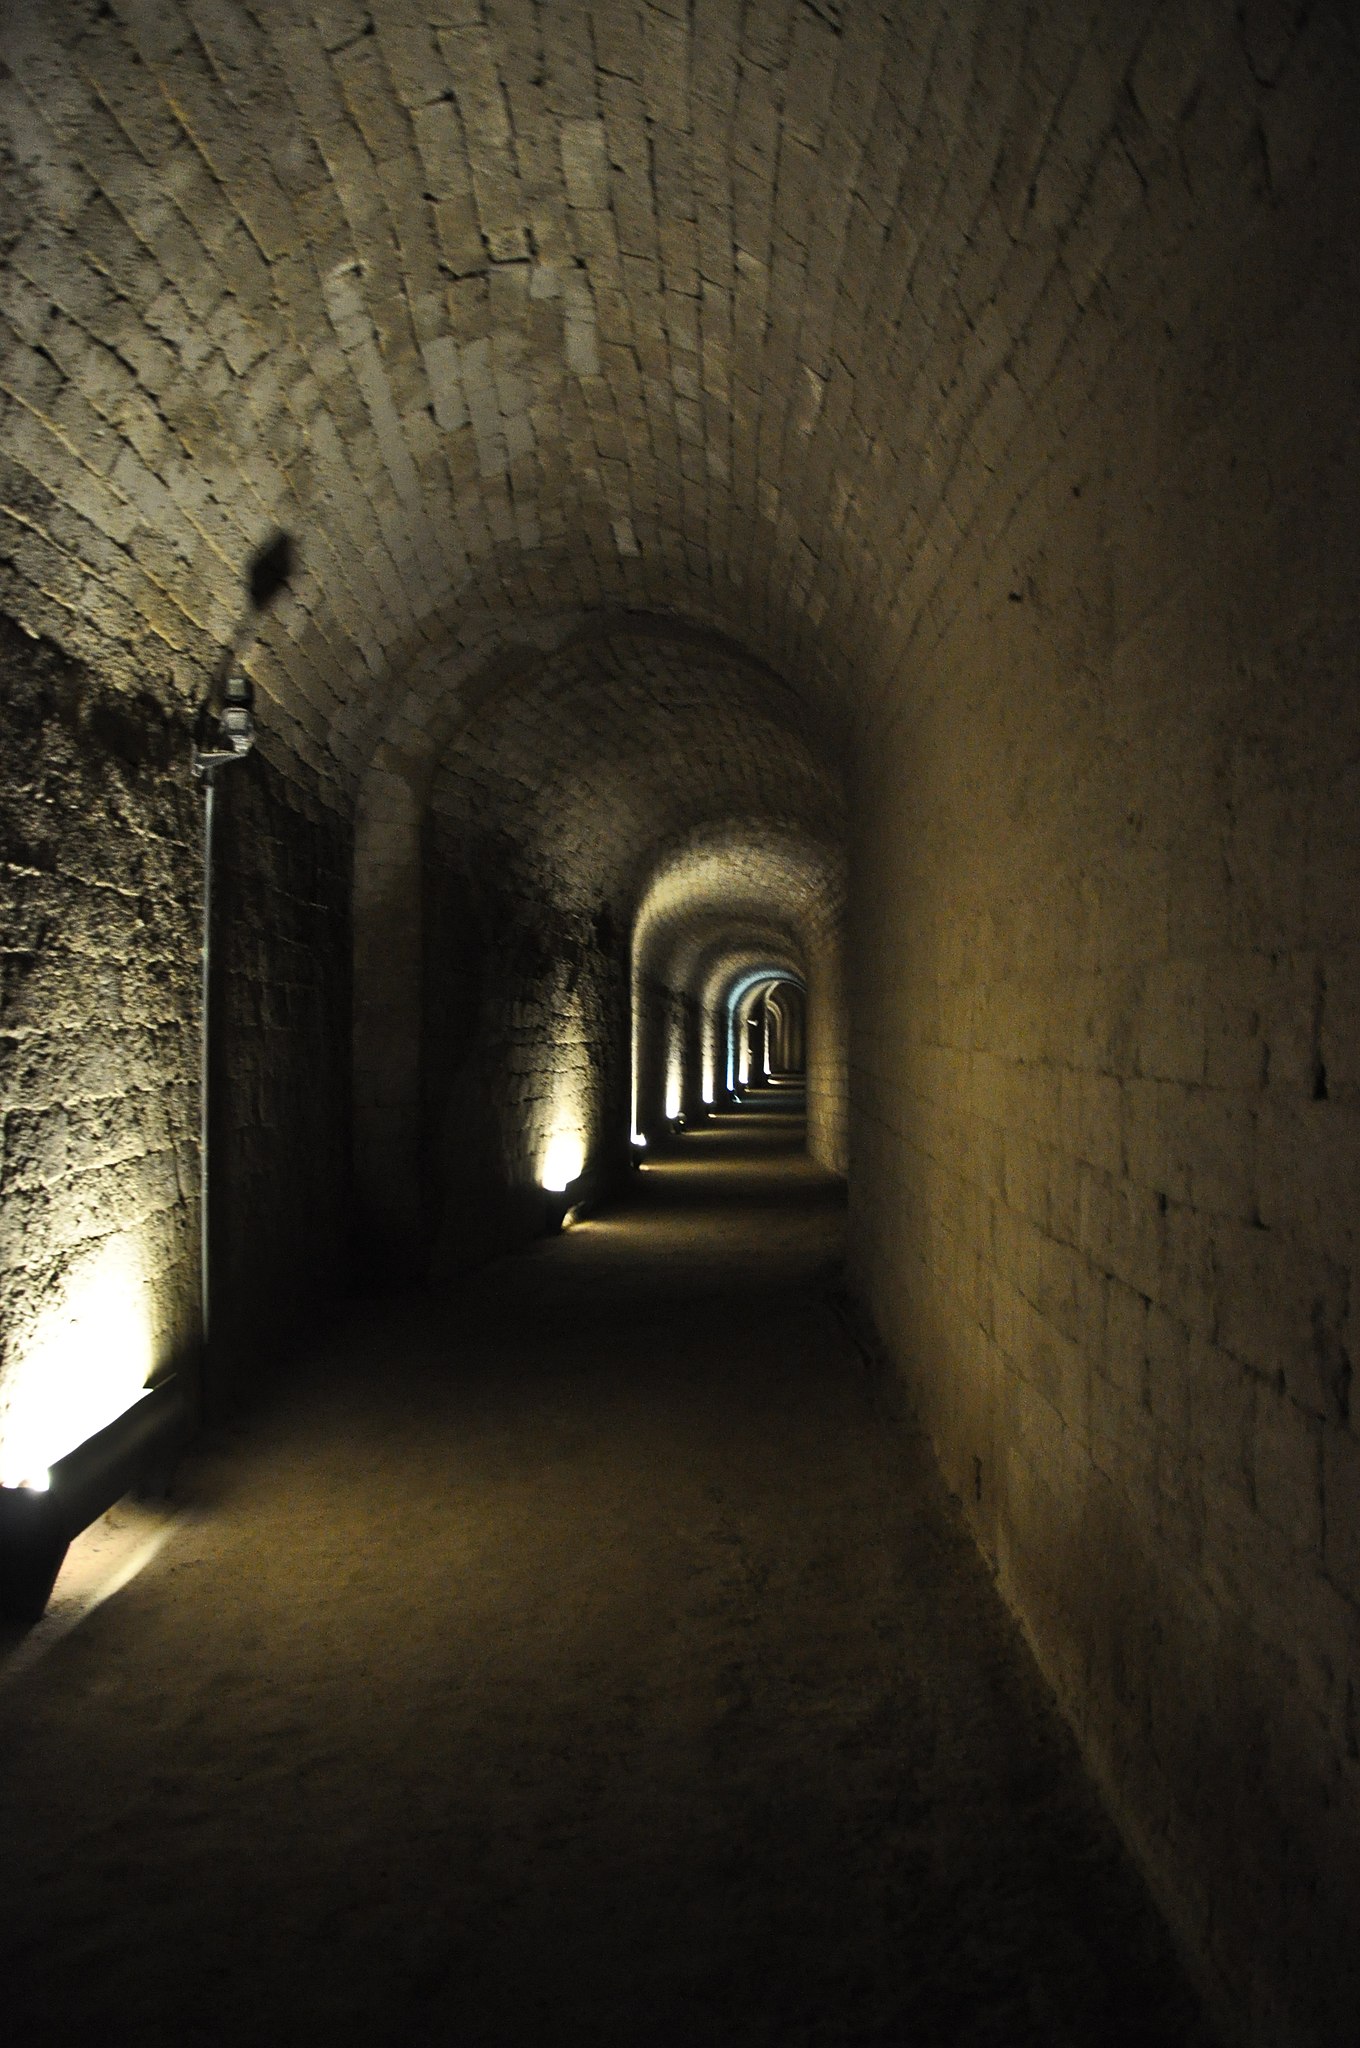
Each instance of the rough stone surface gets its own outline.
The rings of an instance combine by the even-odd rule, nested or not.
[[[149,689],[131,696],[106,688],[84,666],[0,619],[0,1130],[0,1266],[5,1274],[0,1324],[0,1405],[24,1401],[26,1373],[57,1336],[84,1275],[112,1254],[149,1371],[190,1363],[196,1327],[198,873],[196,807],[191,785],[167,771],[187,758],[187,736]]]
[[[6,1377],[17,1396],[29,1355],[50,1345],[80,1305],[88,1275],[116,1266],[116,1278],[97,1280],[95,1313],[136,1327],[147,1371],[198,1370],[198,1249],[203,800],[192,779],[189,729],[148,689],[130,694],[5,622],[0,647],[6,741],[0,826],[4,887],[3,1113],[4,1343]],[[252,760],[224,776],[218,799],[211,1156],[216,1366],[228,1380],[312,1316],[345,1263],[348,1238],[348,1083],[349,833],[333,812],[303,800],[264,763]]]
[[[892,881],[853,896],[853,1264],[981,1541],[1174,1920],[1203,1951],[1255,2042],[1340,2042],[1354,2029],[1360,1826],[1360,1581],[1350,1537],[1356,1417],[1352,1396],[1360,1102],[1349,1076],[1360,903],[1353,673],[1356,408],[1315,406],[1354,349],[1355,133],[1315,119],[1277,183],[1249,110],[1261,104],[1224,20],[1204,19],[1213,59],[1160,32],[1144,44],[1107,148],[1131,150],[1145,188],[1068,326],[1003,466],[993,452],[976,519],[912,606],[910,684],[864,707],[854,773],[855,873]],[[1303,122],[1307,70],[1341,48],[1321,15],[1288,61],[1294,122]],[[910,789],[914,830],[900,829],[901,790]]]
[[[624,962],[647,889],[691,830],[788,826],[843,855],[822,796],[845,775],[849,928],[816,961],[796,916],[689,932],[684,959],[779,932],[809,977],[814,1142],[845,1157],[846,1044],[857,1283],[906,1374],[952,1482],[1186,1948],[1253,2048],[1328,2048],[1354,2028],[1360,1778],[1355,1359],[1360,970],[1355,581],[1358,52],[1353,7],[1226,0],[1011,0],[829,6],[802,0],[473,0],[252,7],[239,0],[13,0],[0,33],[0,608],[85,674],[93,703],[146,704],[176,732],[242,631],[242,565],[276,528],[295,537],[300,570],[239,655],[257,684],[273,817],[326,805],[291,841],[306,872],[332,876],[354,819],[356,1168],[389,1237],[419,1232],[433,1100],[449,1081],[462,975],[439,931],[485,805],[534,853],[497,873],[514,958],[541,942],[543,971],[506,980],[488,1021],[483,1157],[514,1185],[542,1142],[572,961],[593,992],[567,1058],[618,1127],[626,1016],[583,933],[607,905]],[[84,973],[82,847],[121,775],[116,738],[81,725],[67,875],[13,1000],[48,1064],[32,1131],[6,1098],[5,1228],[22,1243],[13,1315],[39,1315],[74,1246],[114,1231],[151,1182],[86,1148],[57,1157],[58,1104],[137,1097],[129,1156],[159,1160],[167,1334],[189,1296],[191,1191],[182,1161],[192,997],[177,956],[165,1015],[133,1043]],[[286,1098],[314,1052],[333,1074],[345,975],[339,900],[309,880],[258,900],[322,906],[261,934],[260,989],[307,989]],[[181,900],[129,935],[125,972],[152,983],[194,885],[180,850]],[[190,842],[179,762],[134,800]],[[23,906],[30,799],[20,792],[8,875]],[[687,694],[697,646],[722,643],[702,700]],[[585,653],[626,631],[671,655]],[[583,796],[557,804],[564,742]]]
[[[237,1384],[257,1366],[272,1371],[279,1344],[290,1347],[345,1294],[351,1278],[350,992],[352,835],[347,823],[307,793],[305,776],[288,783],[266,761],[253,759],[223,775],[219,803],[215,917],[219,991],[212,1096],[214,1283],[213,1334],[225,1380]]]
[[[812,1037],[808,1060],[808,1144],[814,1158],[839,1173],[846,1167],[846,1037],[842,990],[842,951],[845,881],[843,853],[825,824],[801,831],[749,818],[693,833],[659,864],[637,906],[633,939],[638,1121],[645,1130],[661,1122],[680,1059],[679,1091],[686,1114],[701,1113],[704,1081],[725,1082],[725,1053],[721,1029],[727,998],[744,977],[766,967],[798,975],[811,985]]]
[[[695,998],[671,961],[655,957],[657,904],[709,899],[737,935],[773,911],[806,942],[830,945],[840,909],[837,845],[841,831],[839,779],[790,720],[787,689],[724,644],[637,625],[563,650],[510,681],[486,682],[432,781],[422,872],[409,880],[424,902],[422,952],[424,1193],[437,1260],[462,1259],[541,1224],[538,1180],[554,1134],[579,1139],[585,1171],[617,1171],[627,1139],[633,1058],[643,1059],[641,1122],[660,1123],[667,1083],[649,1064],[654,1006],[643,1005],[641,1033],[630,1031],[629,931],[635,927],[631,986],[658,981],[657,1013]],[[394,837],[370,833],[366,858],[387,861],[379,914],[388,919],[402,848],[413,855],[412,807],[400,808]],[[374,948],[374,997],[390,1013],[390,963]],[[380,1093],[377,1114],[390,1121],[394,1104]]]
[[[757,2048],[969,2043],[983,2048],[1211,2048],[1168,1941],[919,1439],[890,1428],[825,1293],[843,1214],[832,1179],[729,1128],[693,1136],[662,1175],[648,1169],[631,1204],[516,1261],[437,1298],[371,1317],[315,1354],[312,1373],[284,1404],[210,1447],[186,1472],[187,1511],[142,1576],[0,1694],[7,1894],[0,1927],[6,2007],[16,2037],[49,2043],[98,2037],[113,2015],[148,2048],[212,2048],[261,2037],[490,2048],[723,2044]]]

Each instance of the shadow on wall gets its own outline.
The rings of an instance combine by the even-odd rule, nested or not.
[[[186,721],[147,690],[119,691],[73,658],[0,617],[0,1107],[3,1111],[0,1188],[0,1467],[13,1457],[44,1466],[125,1408],[149,1375],[191,1370],[197,1358],[198,1296],[194,1209],[197,1151],[198,823]]]
[[[420,1239],[415,1255],[422,1275],[435,1266],[450,1269],[477,1263],[515,1237],[513,1206],[491,1165],[500,1151],[493,1093],[496,1077],[487,1058],[488,1011],[496,1006],[495,925],[490,906],[468,878],[431,861],[425,868],[420,1081],[421,1090]]]
[[[468,1267],[523,1244],[542,1232],[548,1219],[544,1184],[554,1140],[577,1152],[583,1170],[575,1194],[595,1196],[626,1170],[625,1106],[618,1073],[627,988],[614,919],[605,905],[592,917],[574,914],[549,901],[504,846],[481,844],[460,871],[435,858],[426,861],[422,1039],[422,1184],[424,1269],[432,1278]]]
[[[353,1228],[350,1126],[351,826],[306,786],[300,770],[286,780],[258,749],[229,778],[219,795],[216,940],[220,970],[219,1016],[210,1075],[214,1297],[213,1344],[220,1370],[236,1383],[277,1360],[279,1342],[306,1329],[349,1285]]]
[[[0,775],[0,839],[6,960],[0,1086],[6,1112],[0,1227],[6,1241],[3,1338],[7,1367],[18,1369],[79,1269],[116,1240],[142,1306],[146,1371],[194,1370],[198,1349],[197,1211],[202,829],[201,798],[191,779],[189,725],[150,691],[127,692],[101,682],[77,662],[0,621],[5,746]],[[218,1366],[237,1383],[334,1298],[349,1236],[348,1028],[350,836],[345,823],[256,753],[222,794],[217,926],[223,1010],[210,1086]]]

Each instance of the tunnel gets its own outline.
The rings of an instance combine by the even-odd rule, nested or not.
[[[1360,1278],[1360,695],[1356,694],[1360,32],[1346,0],[47,0],[9,0],[0,37],[0,1736],[5,2010],[18,2035],[68,2042],[119,2017],[147,2043],[331,2039],[499,2043],[1189,2043],[1340,2048],[1360,2003],[1360,1441],[1352,1388]]]

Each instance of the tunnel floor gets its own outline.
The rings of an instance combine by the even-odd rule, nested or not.
[[[457,2044],[895,2044],[923,2048],[1209,2043],[1167,1938],[1082,1775],[1073,1749],[920,1443],[894,1421],[831,1307],[843,1213],[839,1185],[809,1165],[792,1115],[728,1117],[650,1160],[627,1203],[437,1297],[364,1312],[267,1408],[206,1444],[183,1470],[179,1513],[145,1570],[1,1688],[4,2014],[16,2042],[118,2037],[165,2044],[312,2040]]]

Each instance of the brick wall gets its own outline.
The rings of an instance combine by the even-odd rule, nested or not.
[[[1007,442],[981,413],[974,466],[938,513],[914,616],[906,684],[864,717],[855,786],[852,1100],[856,1269],[979,1538],[1160,1896],[1244,2037],[1262,2044],[1340,2042],[1354,2029],[1360,1877],[1359,1455],[1352,1390],[1360,1103],[1352,1082],[1360,905],[1353,669],[1356,412],[1345,391],[1354,344],[1354,133],[1257,96],[1269,135],[1230,125],[1225,79],[1162,25],[1134,62],[1099,161],[1137,165],[1122,206],[1097,182],[1072,226],[1063,290],[1045,308],[993,374],[1026,394]]]
[[[838,765],[851,762],[855,1170],[863,1280],[1043,1661],[1175,1921],[1257,2042],[1331,2042],[1355,1913],[1334,1831],[1355,1828],[1355,1429],[1347,1411],[1353,1287],[1354,589],[1355,19],[1341,0],[1297,8],[1267,0],[925,0],[918,6],[485,4],[438,24],[405,5],[268,10],[131,0],[106,11],[21,0],[6,15],[0,97],[0,603],[128,706],[152,686],[176,732],[241,623],[240,565],[276,526],[298,536],[302,568],[247,655],[267,708],[268,761],[291,788],[347,812],[373,762],[417,763],[456,878],[480,812],[439,782],[480,783],[542,843],[526,871],[526,935],[611,905],[624,932],[656,861],[695,827],[756,816],[839,837]],[[118,748],[82,727],[71,776],[73,848],[97,842]],[[389,1196],[423,1143],[411,1062],[425,993],[383,1020],[359,989],[359,1015],[397,1031],[406,1065]],[[542,1065],[513,1020],[560,1004],[554,967],[504,1006],[504,1067],[534,1100]],[[18,953],[84,963],[87,882],[71,871],[52,924]],[[314,1008],[331,967],[283,962],[257,979],[300,991],[304,1043],[334,1047]],[[46,1019],[30,1026],[56,1059],[39,1122],[95,1055]],[[843,1102],[834,1048],[810,957],[812,1065],[825,1104]],[[288,934],[337,932],[329,896],[270,885]],[[394,867],[410,980],[424,949],[418,857]],[[178,992],[153,1072],[182,1091],[187,993]],[[661,654],[569,644],[644,621]],[[182,818],[183,786],[168,773],[127,801]],[[283,832],[324,866],[344,834],[314,821]],[[154,912],[145,958],[176,956],[180,906]],[[167,1133],[128,1139],[169,1168],[183,1108]],[[362,863],[358,901],[373,924],[385,900]],[[112,1117],[123,1071],[90,1084]]]

